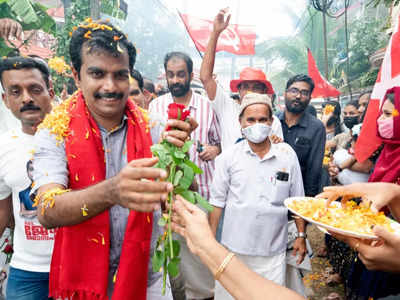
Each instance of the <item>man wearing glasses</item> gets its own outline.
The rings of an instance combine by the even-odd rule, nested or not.
[[[314,88],[314,82],[308,75],[296,75],[289,79],[286,85],[286,90],[284,94],[285,100],[285,110],[278,115],[281,122],[285,142],[292,146],[296,153],[301,167],[305,193],[306,196],[314,196],[319,193],[320,183],[320,179],[325,146],[325,129],[322,122],[312,115],[305,111],[309,104],[311,99],[311,95]]]

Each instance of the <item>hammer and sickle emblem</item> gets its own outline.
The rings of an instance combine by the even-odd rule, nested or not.
[[[226,41],[226,44],[230,45],[236,50],[234,51],[238,51],[240,47],[240,39],[236,31],[230,26],[229,26],[221,34]]]

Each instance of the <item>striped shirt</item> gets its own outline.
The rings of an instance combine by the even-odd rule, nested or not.
[[[213,161],[204,161],[200,159],[199,154],[196,150],[199,143],[202,145],[216,145],[220,144],[220,126],[218,120],[211,107],[208,99],[192,91],[192,97],[188,106],[190,112],[190,116],[198,122],[199,126],[191,133],[191,138],[194,142],[194,144],[189,151],[190,159],[203,170],[203,174],[199,174],[196,178],[199,186],[199,192],[205,199],[209,200],[210,187],[215,166]],[[151,102],[149,107],[150,121],[152,129],[153,142],[154,140],[154,135],[161,136],[161,133],[155,134],[154,131],[157,128],[164,128],[168,115],[168,105],[174,102],[171,93],[169,93],[155,99]]]

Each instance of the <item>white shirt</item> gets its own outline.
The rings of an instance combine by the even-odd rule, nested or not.
[[[12,194],[13,208],[13,212],[15,220],[14,243],[14,252],[11,262],[11,266],[18,269],[35,272],[49,272],[54,238],[56,229],[49,230],[44,228],[37,219],[36,214],[36,208],[32,209],[29,194],[32,183],[27,174],[27,162],[32,158],[33,152],[33,142],[34,136],[23,133],[21,129],[15,129],[7,132],[0,136],[0,199],[4,199]]]
[[[213,109],[217,116],[221,126],[221,144],[222,150],[226,149],[230,146],[236,143],[239,138],[242,138],[241,129],[239,121],[239,114],[240,106],[238,102],[231,98],[225,93],[221,87],[217,85],[215,100],[211,101],[211,105]],[[283,140],[283,134],[280,121],[277,117],[273,115],[272,130],[271,134],[277,135],[279,137]]]
[[[199,154],[196,150],[199,142],[203,145],[207,144],[214,145],[220,144],[220,125],[215,114],[210,106],[208,99],[192,91],[192,97],[188,106],[190,112],[190,116],[196,120],[199,126],[191,133],[191,138],[195,143],[189,151],[190,159],[203,170],[203,174],[196,175],[199,187],[199,192],[207,201],[209,198],[209,192],[214,170],[214,161],[204,161],[200,159]],[[159,122],[164,125],[167,121],[168,113],[168,105],[174,102],[171,93],[169,93],[155,99],[150,103],[149,110],[152,137],[154,142],[154,136],[160,136],[161,133],[157,133],[157,128],[161,129],[165,126],[157,126]]]
[[[225,208],[225,212],[221,242],[225,246],[236,253],[257,256],[273,256],[285,251],[288,237],[287,229],[288,219],[288,212],[283,203],[286,198],[294,196],[304,196],[304,191],[300,166],[296,154],[292,148],[286,143],[272,144],[268,153],[261,160],[251,149],[248,142],[244,140],[223,151],[216,159],[216,166],[211,191],[210,203],[217,207]],[[286,173],[286,180],[278,176],[278,172]]]

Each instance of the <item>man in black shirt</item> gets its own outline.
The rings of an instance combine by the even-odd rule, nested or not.
[[[325,129],[322,122],[312,115],[305,111],[310,102],[312,92],[314,88],[314,82],[308,75],[296,75],[289,79],[286,86],[286,90],[284,94],[285,100],[285,110],[278,115],[281,122],[285,142],[292,146],[296,153],[301,167],[305,193],[306,196],[314,196],[319,193],[320,187],[320,181],[325,145]]]

